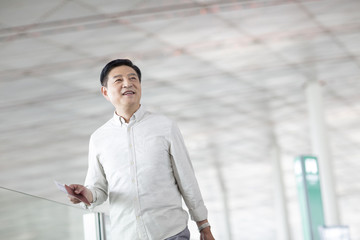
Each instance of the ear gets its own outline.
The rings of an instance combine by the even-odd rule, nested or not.
[[[108,95],[108,91],[106,87],[102,86],[101,89],[102,94],[106,100],[107,99],[109,102],[110,100]]]

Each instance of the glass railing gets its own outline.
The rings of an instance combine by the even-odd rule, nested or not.
[[[76,206],[68,205],[42,198],[0,187],[0,239],[15,240],[75,240],[84,239],[83,215],[90,212]]]

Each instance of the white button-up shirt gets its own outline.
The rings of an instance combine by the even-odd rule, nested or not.
[[[197,221],[207,219],[207,211],[201,195],[192,165],[181,134],[175,123],[164,116],[151,113],[147,111],[142,106],[134,114],[127,125],[123,119],[116,115],[91,135],[89,149],[89,166],[85,184],[92,192],[94,199],[92,208],[102,203],[109,197],[110,209],[111,233],[113,240],[129,240],[144,239],[159,240],[173,236],[185,229],[188,221],[188,214],[182,207],[182,196],[189,210],[192,220]]]

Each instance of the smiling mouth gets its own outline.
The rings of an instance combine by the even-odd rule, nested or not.
[[[133,95],[136,93],[133,91],[127,91],[122,94],[123,95]]]

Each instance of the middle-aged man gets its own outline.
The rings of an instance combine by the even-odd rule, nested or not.
[[[190,159],[181,134],[175,123],[164,116],[149,112],[140,104],[141,94],[141,70],[128,59],[119,59],[109,62],[103,69],[100,77],[102,95],[116,108],[113,117],[91,135],[89,147],[89,163],[85,186],[77,184],[69,185],[76,193],[81,194],[87,198],[91,204],[90,209],[101,204],[109,197],[112,240],[128,240],[145,239],[158,240],[169,239],[173,240],[190,239],[190,233],[187,227],[188,219],[188,214],[182,207],[182,198],[184,199],[192,219],[197,223],[200,233],[200,240],[214,240],[207,219],[207,210],[204,204]],[[68,196],[73,203],[80,203],[76,198]]]

